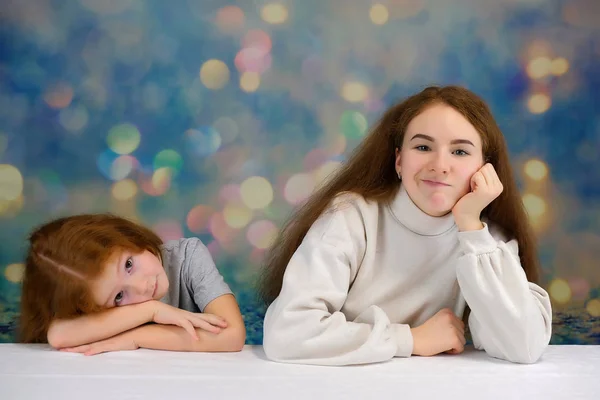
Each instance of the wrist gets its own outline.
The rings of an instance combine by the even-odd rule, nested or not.
[[[417,329],[419,328],[411,328],[410,331],[412,335],[413,343],[412,355],[419,355],[420,352],[418,338],[418,334]]]
[[[156,314],[159,310],[160,302],[154,300],[150,300],[142,303],[139,303],[138,305],[142,314],[144,317],[145,322],[153,322]]]
[[[467,231],[471,231],[480,230],[484,228],[483,224],[479,218],[470,217],[468,218],[455,218],[455,221],[458,227],[460,232]]]

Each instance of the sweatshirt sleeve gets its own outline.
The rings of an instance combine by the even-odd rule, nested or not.
[[[518,363],[535,363],[541,356],[548,345],[551,337],[552,317],[551,303],[547,292],[539,286],[528,281],[520,262],[516,239],[506,242],[495,237],[491,234],[485,222],[484,228],[477,231],[459,232],[459,241],[464,254],[459,258],[457,268],[457,278],[464,297],[471,310],[469,325],[475,348],[486,351],[490,356]]]
[[[334,211],[328,210],[315,222],[290,260],[284,275],[282,289],[278,297],[269,307],[265,315],[263,346],[267,357],[272,360],[282,362],[324,365],[343,365],[372,363],[388,360],[395,356],[407,357],[411,355],[413,346],[412,336],[409,325],[391,323],[382,308],[372,305],[350,322],[341,310],[345,302],[350,287],[360,265],[366,248],[366,241],[364,225],[359,208],[354,204],[344,204]]]

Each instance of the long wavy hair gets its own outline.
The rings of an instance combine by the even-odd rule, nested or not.
[[[369,200],[388,203],[394,198],[401,184],[395,170],[395,149],[401,149],[407,127],[411,120],[433,104],[444,104],[454,108],[472,124],[481,136],[483,156],[485,160],[493,165],[504,187],[503,192],[482,211],[482,215],[501,229],[505,235],[518,241],[520,261],[529,281],[537,283],[539,272],[535,237],[529,222],[511,167],[506,143],[503,135],[486,103],[477,95],[465,88],[456,86],[431,86],[389,108],[353,152],[346,163],[292,215],[284,225],[269,251],[258,284],[258,295],[268,305],[279,295],[285,270],[292,256],[303,240],[308,230],[328,206],[334,197],[342,192],[354,192]]]

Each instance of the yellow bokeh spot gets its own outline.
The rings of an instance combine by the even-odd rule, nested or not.
[[[5,200],[0,197],[0,215],[15,215],[20,212],[23,206],[24,202],[24,196],[22,195],[17,198],[18,199],[12,200]]]
[[[253,214],[251,210],[246,207],[234,204],[227,204],[223,210],[223,214],[226,224],[235,229],[240,229],[244,227],[251,221]]]
[[[531,79],[536,79],[543,78],[551,73],[552,65],[552,61],[547,57],[538,57],[531,60],[527,66],[527,73]]]
[[[328,181],[328,179],[332,177],[335,172],[342,166],[341,162],[333,161],[328,161],[322,165],[314,171],[315,181],[315,188],[323,184]]]
[[[311,174],[303,173],[298,173],[300,174],[293,175],[287,182],[284,188],[284,196],[287,201],[291,204],[296,205],[300,203],[310,196],[314,189],[315,183],[315,178]]]
[[[272,186],[268,180],[262,177],[255,176],[247,179],[240,185],[240,193],[242,200],[246,205],[246,206],[252,210],[261,209],[266,207],[273,201],[273,191]]]
[[[547,177],[548,169],[545,163],[541,161],[536,159],[531,160],[527,161],[524,167],[525,174],[532,179],[539,181]]]
[[[18,199],[21,195],[23,191],[23,178],[19,170],[14,166],[7,164],[0,164],[0,201],[12,201]]]
[[[552,298],[557,302],[561,304],[565,304],[569,302],[572,295],[571,290],[569,284],[565,280],[561,279],[556,279],[549,285],[549,292]]]
[[[141,141],[141,136],[139,130],[133,124],[124,123],[111,128],[107,136],[107,143],[110,149],[117,154],[124,155],[132,153],[133,151],[137,149]]]
[[[263,7],[261,11],[261,15],[262,19],[268,23],[273,24],[282,24],[287,20],[288,16],[288,12],[287,8],[283,5],[279,3],[269,3]]]
[[[551,66],[551,73],[556,76],[559,76],[564,74],[568,71],[569,67],[569,61],[564,58],[560,57],[553,60]]]
[[[8,281],[15,283],[19,283],[22,281],[24,273],[24,268],[25,268],[24,264],[20,263],[14,263],[16,264],[11,264],[6,267],[5,272],[5,276]]]
[[[200,79],[203,84],[208,88],[213,90],[217,90],[222,88],[226,85],[229,80],[230,73],[228,67],[223,61],[212,59],[205,62],[202,66],[200,70]]]
[[[543,113],[549,109],[551,104],[551,100],[549,96],[545,94],[535,94],[529,97],[528,103],[528,107],[531,113],[535,114],[539,114]]]
[[[163,195],[170,188],[171,180],[173,173],[171,168],[167,167],[158,168],[153,174],[151,180],[152,182],[152,186],[155,191],[155,195]]]
[[[586,307],[587,312],[592,316],[595,317],[600,317],[600,300],[598,299],[593,299],[588,302],[588,303]]]
[[[112,194],[115,199],[122,201],[130,200],[137,194],[138,190],[137,184],[133,180],[129,179],[125,179],[115,183],[112,187]]]
[[[240,87],[246,92],[253,92],[257,90],[260,84],[260,75],[255,72],[244,72],[240,78]]]
[[[528,214],[532,218],[537,218],[543,215],[546,211],[546,204],[545,200],[538,196],[533,194],[525,194],[523,197],[523,202]]]
[[[376,4],[371,7],[369,14],[371,20],[374,24],[379,25],[383,25],[388,21],[389,17],[389,13],[387,7],[381,4]]]
[[[369,93],[368,91],[368,87],[364,84],[360,82],[347,82],[342,86],[341,95],[346,101],[353,102],[359,102],[363,101],[367,98]]]

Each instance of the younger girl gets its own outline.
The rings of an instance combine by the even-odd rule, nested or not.
[[[245,341],[245,329],[238,305],[230,289],[219,273],[206,247],[196,238],[176,240],[165,243],[151,230],[122,218],[106,214],[69,216],[50,222],[37,229],[30,235],[21,300],[20,341],[27,343],[48,343],[57,349],[93,354],[109,351],[143,348],[182,351],[240,351]]]
[[[552,313],[548,293],[537,285],[538,267],[534,238],[512,173],[504,139],[486,104],[472,92],[460,87],[429,87],[388,110],[370,134],[358,147],[346,165],[291,218],[272,247],[262,279],[260,291],[268,306],[264,322],[264,351],[273,361],[333,365],[370,363],[414,355],[429,356],[441,353],[460,354],[465,343],[465,327],[462,319],[466,304],[471,309],[468,322],[474,345],[494,357],[521,363],[532,363],[539,359],[550,340]]]

